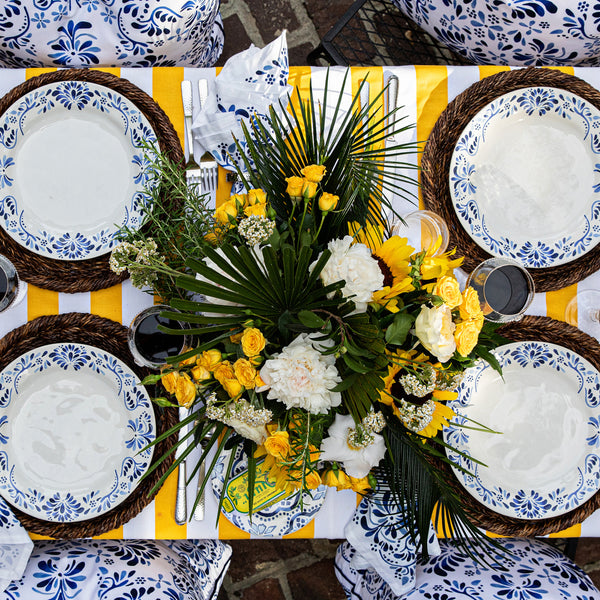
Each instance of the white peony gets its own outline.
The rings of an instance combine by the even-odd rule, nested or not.
[[[365,245],[361,243],[353,243],[352,236],[345,236],[344,238],[330,241],[328,245],[331,255],[320,275],[323,284],[328,285],[342,280],[346,282],[342,290],[343,297],[353,300],[356,306],[356,313],[365,312],[374,292],[383,288],[384,277],[376,259],[372,255],[371,250]],[[310,266],[311,272],[316,262]]]
[[[438,359],[442,363],[448,361],[452,356],[456,349],[454,334],[456,327],[452,319],[451,310],[448,305],[444,304],[440,306],[429,308],[423,304],[415,322],[415,333],[424,347]]]
[[[321,451],[320,460],[327,461],[335,461],[341,463],[345,471],[348,475],[359,479],[367,476],[371,469],[378,464],[384,456],[386,451],[384,437],[373,432],[374,441],[369,445],[363,448],[353,449],[348,444],[348,432],[356,427],[353,417],[349,415],[338,415],[328,430],[329,437],[323,439],[320,449]]]
[[[322,342],[314,342],[308,334],[303,333],[296,338],[278,354],[265,362],[260,372],[260,376],[266,385],[259,390],[269,389],[268,398],[283,402],[288,408],[298,407],[303,408],[314,414],[327,413],[331,407],[338,406],[341,402],[341,393],[329,391],[342,381],[335,366],[335,359],[333,355],[324,355],[317,349],[329,347]]]

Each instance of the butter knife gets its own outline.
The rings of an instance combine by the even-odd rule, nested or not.
[[[397,76],[391,75],[388,80],[388,84],[386,90],[387,118],[387,124],[393,133],[386,139],[386,146],[392,146],[397,143],[396,132],[396,126],[395,122],[397,119],[396,111],[398,103],[398,90],[399,88]],[[395,171],[395,167],[390,165],[385,165],[386,170],[393,175]],[[395,193],[390,188],[389,193],[389,201],[392,206]],[[393,178],[389,179],[388,180],[387,186],[394,186],[395,182]]]
[[[186,470],[186,462],[184,458],[180,463],[178,467],[178,473],[177,488],[175,510],[175,522],[180,525],[187,523],[187,505],[186,482],[187,477]],[[187,443],[182,443],[176,448],[175,460],[179,459],[187,447]],[[188,409],[181,407],[179,409],[179,419],[181,423],[188,415]],[[178,434],[178,441],[180,442],[186,434],[187,429],[187,425],[180,428]]]

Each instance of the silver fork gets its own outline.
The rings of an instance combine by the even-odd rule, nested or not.
[[[193,185],[202,185],[202,170],[200,166],[195,160],[193,146],[192,123],[193,106],[192,99],[192,83],[188,80],[181,81],[181,90],[186,130],[188,150],[189,150],[188,160],[185,166],[186,180],[188,186]]]
[[[213,156],[208,151],[201,157],[200,164],[202,175],[202,193],[211,193],[213,197],[215,196],[218,182],[218,166]],[[203,109],[208,96],[208,83],[207,79],[200,79],[198,82],[198,89],[200,105],[200,109]]]

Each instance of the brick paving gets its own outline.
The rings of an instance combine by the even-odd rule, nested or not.
[[[345,595],[334,574],[333,561],[339,540],[235,540],[229,542],[233,548],[233,559],[218,600],[343,600]],[[307,55],[318,45],[320,40],[352,4],[352,0],[221,0],[221,10],[225,31],[225,48],[218,65],[222,66],[229,57],[245,49],[252,43],[261,48],[286,30],[291,65],[307,65]],[[590,575],[596,585],[600,588],[600,538],[581,538],[578,543],[575,559]]]

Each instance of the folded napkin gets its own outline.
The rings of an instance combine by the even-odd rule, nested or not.
[[[235,163],[244,168],[242,157],[234,144],[234,136],[243,144],[243,131],[240,123],[243,119],[248,127],[252,118],[263,119],[268,114],[270,104],[280,113],[284,111],[292,88],[287,84],[289,71],[286,36],[285,30],[282,35],[264,48],[260,49],[252,45],[246,50],[233,56],[228,60],[215,80],[209,83],[209,92],[207,100],[193,123],[192,130],[195,141],[194,149],[197,156],[201,156],[205,151],[209,151],[221,166],[235,171]]]
[[[0,592],[4,591],[12,581],[21,579],[25,570],[30,555],[33,549],[33,543],[29,536],[5,501],[0,497]]]
[[[406,524],[390,492],[383,492],[371,497],[363,498],[356,510],[351,521],[346,525],[345,536],[355,551],[350,565],[358,571],[373,570],[384,580],[395,595],[400,596],[415,588],[415,580],[417,553],[415,545],[411,540],[408,528],[413,526]],[[433,525],[430,524],[428,543],[429,554],[435,556],[441,553]]]

